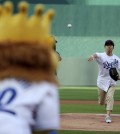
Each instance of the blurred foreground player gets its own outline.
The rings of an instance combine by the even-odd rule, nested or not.
[[[19,5],[19,13],[15,15],[12,14],[13,7],[11,2],[6,2],[4,5],[0,6],[0,61],[1,59],[0,66],[0,134],[31,134],[33,130],[38,130],[40,134],[52,134],[54,129],[55,130],[59,129],[59,101],[57,87],[58,83],[54,74],[57,66],[57,57],[56,53],[52,50],[54,42],[50,37],[50,23],[54,14],[53,10],[49,10],[44,14],[42,16],[43,6],[41,5],[36,5],[35,12],[33,16],[29,17],[27,15],[28,4],[22,1]]]

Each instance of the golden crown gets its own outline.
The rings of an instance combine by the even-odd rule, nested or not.
[[[0,5],[0,43],[7,42],[5,41],[16,42],[36,42],[44,45],[48,47],[52,47],[54,43],[54,39],[50,37],[51,33],[51,21],[54,15],[54,10],[50,9],[43,13],[44,9],[44,6],[40,4],[37,4],[34,9],[34,14],[30,16],[28,16],[28,9],[29,5],[27,2],[23,1],[24,2],[20,2],[18,5],[19,12],[17,14],[13,14],[13,4],[10,2],[6,2],[2,5]]]

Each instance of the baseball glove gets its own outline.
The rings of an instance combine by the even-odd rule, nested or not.
[[[119,75],[116,68],[110,68],[109,72],[110,76],[113,80],[117,81],[119,77]]]

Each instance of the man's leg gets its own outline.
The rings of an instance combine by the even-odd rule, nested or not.
[[[113,108],[114,101],[114,97],[115,87],[110,87],[106,95],[106,113],[107,111],[106,119],[107,117],[110,118],[110,121],[107,123],[111,122],[111,119],[110,116],[112,112]]]
[[[106,92],[104,90],[100,89],[98,89],[98,103],[101,105],[105,105],[106,96]]]

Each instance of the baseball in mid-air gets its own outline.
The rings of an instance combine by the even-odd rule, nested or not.
[[[67,27],[70,28],[72,27],[72,24],[67,24]]]

